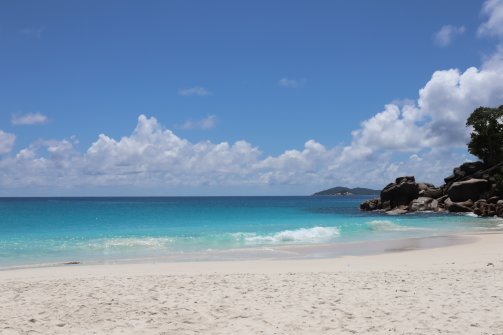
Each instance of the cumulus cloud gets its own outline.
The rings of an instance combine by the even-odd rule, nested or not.
[[[303,85],[305,81],[304,79],[302,80],[291,79],[285,78],[281,78],[278,82],[278,86],[282,87],[291,88],[295,88],[299,87]]]
[[[181,89],[178,92],[179,95],[184,96],[204,96],[211,95],[211,92],[205,88],[203,87],[197,86],[189,88]]]
[[[104,134],[99,135],[96,141],[83,153],[78,153],[71,140],[53,141],[41,140],[34,143],[15,154],[0,160],[0,185],[4,188],[27,188],[32,187],[73,188],[81,186],[110,186],[125,185],[133,187],[214,186],[235,186],[304,185],[311,182],[314,186],[328,183],[334,180],[335,173],[329,168],[340,152],[339,148],[328,149],[313,140],[307,141],[303,150],[288,150],[277,156],[264,157],[259,149],[245,141],[213,143],[209,141],[193,143],[176,135],[170,130],[165,128],[154,118],[141,115],[132,134],[118,139],[114,139]]]
[[[19,33],[22,35],[39,39],[43,36],[42,35],[46,28],[42,26],[43,27],[25,27],[19,30]]]
[[[487,21],[485,22],[479,27],[478,32],[479,36],[495,36],[500,38],[503,37],[503,0],[488,0],[483,3],[482,13],[487,17]]]
[[[4,154],[9,152],[12,150],[16,137],[14,134],[7,133],[1,130],[0,131],[0,154]]]
[[[11,119],[11,123],[14,125],[31,125],[44,124],[48,122],[48,118],[44,115],[38,112],[36,113],[20,114],[16,114],[12,115]]]
[[[352,132],[352,142],[343,148],[333,167],[337,168],[355,162],[368,162],[373,164],[377,161],[386,162],[393,162],[375,169],[380,172],[368,181],[384,176],[389,169],[395,174],[420,174],[425,171],[438,180],[441,172],[465,160],[474,158],[466,153],[466,144],[469,140],[469,129],[464,126],[467,118],[478,106],[498,106],[503,104],[503,48],[499,45],[491,57],[486,58],[479,67],[470,67],[464,71],[453,69],[435,71],[429,81],[419,91],[419,96],[416,101],[406,101],[402,103],[392,103],[385,106],[383,111],[362,122],[361,127]],[[498,28],[495,23],[500,16],[503,1],[488,0],[484,5],[484,12],[489,19],[480,26],[482,30],[495,32]],[[408,160],[401,160],[396,157],[407,153],[411,154]],[[459,154],[452,155],[452,151]]]
[[[116,140],[102,133],[83,154],[75,149],[73,140],[39,140],[16,153],[12,153],[0,159],[0,192],[8,192],[13,189],[33,190],[38,188],[57,189],[77,189],[81,187],[119,187],[161,189],[168,193],[170,189],[178,187],[193,187],[199,190],[210,187],[256,187],[272,187],[277,190],[293,187],[302,192],[314,191],[322,187],[338,184],[351,186],[364,185],[380,187],[400,174],[407,174],[411,171],[418,171],[417,176],[426,178],[430,181],[440,181],[454,165],[468,158],[466,153],[454,153],[450,150],[433,150],[411,154],[409,158],[398,161],[391,159],[390,152],[377,151],[373,161],[362,158],[349,161],[342,160],[344,147],[327,148],[314,140],[307,141],[301,150],[288,150],[276,156],[264,156],[258,148],[245,141],[213,143],[209,141],[193,143],[178,136],[170,130],[163,127],[155,118],[140,115],[136,127],[130,135]]]
[[[214,128],[217,124],[217,117],[213,115],[211,115],[207,117],[199,120],[188,120],[186,121],[182,124],[177,127],[181,129],[188,130],[201,129],[206,130]]]
[[[257,171],[256,165],[259,161],[260,151],[244,141],[239,141],[232,144],[226,142],[214,143],[207,141],[192,143],[175,135],[172,131],[162,127],[155,118],[151,118],[141,115],[138,119],[138,123],[132,134],[117,140],[103,134],[82,154],[77,151],[70,140],[54,141],[38,141],[14,155],[0,160],[0,168],[4,173],[0,175],[0,185],[7,188],[12,187],[16,188],[40,186],[64,187],[124,185],[146,187],[220,185],[240,185],[256,182],[250,176]]]
[[[435,44],[441,47],[445,47],[449,45],[450,45],[454,38],[465,33],[465,26],[459,26],[445,25],[441,27],[439,31],[435,33],[434,38],[434,40]]]
[[[469,130],[465,126],[467,116],[478,106],[498,106],[503,104],[503,48],[498,47],[492,56],[485,59],[479,67],[471,67],[465,70],[453,69],[435,71],[428,82],[420,89],[416,99],[390,103],[384,106],[383,110],[362,122],[360,128],[353,131],[350,144],[328,148],[314,140],[307,141],[302,149],[292,149],[275,156],[266,156],[256,147],[245,141],[215,143],[208,141],[193,143],[164,128],[155,118],[140,115],[134,132],[117,140],[103,133],[84,153],[76,150],[72,140],[39,140],[16,153],[12,152],[15,135],[0,132],[0,153],[4,154],[0,159],[0,193],[14,189],[57,188],[99,187],[116,186],[169,189],[176,187],[196,187],[198,191],[206,187],[269,187],[292,190],[294,186],[302,193],[336,185],[381,187],[399,175],[414,174],[418,179],[440,183],[453,167],[465,161],[475,159],[466,152]],[[210,117],[208,122],[194,121],[187,124],[187,128],[213,124]],[[499,2],[488,0],[483,8],[497,8],[494,4]],[[491,12],[482,27],[494,20]]]
[[[71,140],[53,141],[38,141],[14,154],[0,159],[0,184],[4,190],[37,187],[63,188],[120,186],[137,187],[160,187],[164,189],[173,187],[272,186],[277,189],[287,186],[299,186],[305,193],[306,187],[318,188],[337,184],[351,186],[362,185],[380,187],[401,174],[415,174],[418,179],[440,183],[454,165],[473,158],[466,153],[465,145],[469,131],[463,126],[467,115],[478,105],[496,105],[503,100],[503,81],[501,59],[498,53],[486,61],[480,69],[470,68],[462,73],[458,70],[437,71],[421,90],[417,101],[386,105],[383,111],[363,122],[361,128],[354,131],[352,143],[344,147],[327,148],[314,140],[308,140],[302,150],[288,150],[276,156],[263,157],[261,151],[246,141],[214,143],[207,141],[193,143],[164,128],[156,119],[141,115],[131,135],[116,139],[103,134],[83,153],[77,152]],[[2,152],[7,153],[12,149],[13,135],[2,141]]]
[[[464,147],[469,140],[469,130],[465,126],[466,119],[474,109],[480,106],[498,106],[503,104],[503,53],[501,49],[484,62],[480,68],[471,67],[463,72],[457,69],[436,71],[431,78],[419,92],[419,98],[415,103],[402,106],[394,104],[386,105],[384,110],[363,122],[361,128],[352,133],[353,139],[351,145],[344,148],[343,153],[344,159],[353,159],[369,157],[382,150],[405,151],[416,151],[426,148],[457,147]]]

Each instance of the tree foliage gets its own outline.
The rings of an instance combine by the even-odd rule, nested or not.
[[[472,126],[473,130],[471,134],[471,140],[468,145],[469,152],[483,160],[486,164],[491,165],[503,162],[503,105],[497,108],[479,107],[467,118],[466,126]]]

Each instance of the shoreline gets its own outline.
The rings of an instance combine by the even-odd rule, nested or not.
[[[446,333],[455,334],[503,334],[503,233],[469,234],[469,242],[434,248],[332,258],[289,260],[260,260],[87,265],[77,265],[0,271],[0,334],[23,334],[33,332],[48,334],[124,333],[129,334],[193,334],[198,333],[221,334],[353,334],[357,333],[418,334]]]
[[[186,263],[223,262],[270,261],[309,260],[338,258],[350,256],[365,256],[424,249],[448,247],[452,245],[469,243],[473,241],[475,235],[482,234],[503,233],[500,229],[491,232],[485,231],[465,232],[437,235],[376,240],[362,240],[334,243],[305,244],[267,245],[260,247],[249,247],[233,249],[211,250],[198,252],[176,253],[166,255],[141,258],[106,259],[94,260],[69,259],[64,261],[0,266],[0,273],[8,271],[66,267],[101,266],[174,263]]]
[[[385,270],[400,266],[413,269],[426,269],[444,264],[449,268],[456,263],[456,259],[463,255],[457,264],[465,266],[469,260],[477,261],[477,252],[490,246],[495,255],[499,255],[503,264],[503,231],[484,231],[392,240],[347,242],[343,244],[282,246],[278,248],[286,253],[290,252],[295,256],[289,257],[250,258],[207,260],[167,260],[162,258],[116,261],[101,263],[88,263],[70,264],[58,263],[36,266],[23,266],[0,269],[0,282],[11,278],[36,278],[47,277],[88,275],[111,275],[128,273],[140,275],[147,274],[181,274],[230,273],[276,273],[308,270],[313,271],[336,271],[348,269],[362,271],[373,269],[378,270]],[[428,259],[434,255],[433,263],[421,261],[421,259]],[[309,253],[307,257],[301,253]]]

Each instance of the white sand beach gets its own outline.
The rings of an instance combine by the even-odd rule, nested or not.
[[[503,233],[469,235],[472,242],[444,247],[370,255],[308,260],[282,260],[100,265],[82,265],[0,271],[0,334],[368,334],[503,334]]]

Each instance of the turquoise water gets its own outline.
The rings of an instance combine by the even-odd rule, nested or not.
[[[484,219],[465,216],[430,214],[418,214],[391,217],[383,214],[359,212],[358,204],[368,197],[160,197],[152,198],[142,197],[138,198],[0,198],[0,267],[54,263],[71,261],[90,262],[111,262],[123,260],[170,258],[175,260],[185,255],[204,255],[223,251],[274,250],[286,245],[323,244],[335,244],[353,241],[384,240],[423,236],[432,236],[455,232],[478,230],[501,229],[503,225],[501,219]]]

